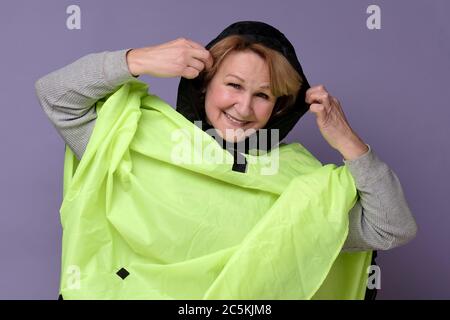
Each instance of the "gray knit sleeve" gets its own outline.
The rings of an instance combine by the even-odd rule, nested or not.
[[[114,91],[121,85],[133,77],[128,68],[126,60],[126,54],[130,49],[124,49],[120,51],[93,53],[84,56],[72,63],[48,74],[37,80],[35,84],[36,94],[44,111],[62,138],[75,154],[79,160],[84,153],[95,124],[96,114],[94,106],[97,101]]]
[[[387,250],[405,244],[414,238],[417,232],[417,226],[406,201],[399,179],[386,163],[380,160],[368,144],[369,151],[354,160],[343,160],[354,178],[359,197],[355,205],[349,213],[349,233],[342,251]]]

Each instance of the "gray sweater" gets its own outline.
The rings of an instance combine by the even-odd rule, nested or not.
[[[95,102],[112,92],[124,83],[133,78],[128,68],[125,54],[131,49],[126,49],[112,52],[91,53],[66,66],[44,76],[36,81],[35,86],[37,96],[44,111],[65,142],[80,160],[85,150],[96,121]],[[369,144],[369,151],[356,159],[343,161],[354,178],[358,193],[358,200],[349,213],[349,232],[342,251],[387,250],[405,244],[415,237],[417,230],[417,226],[406,201],[398,178],[388,165],[379,159]]]

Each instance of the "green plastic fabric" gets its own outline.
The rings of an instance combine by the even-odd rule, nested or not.
[[[358,198],[353,178],[345,166],[323,165],[299,143],[284,144],[268,153],[246,154],[248,168],[246,173],[232,171],[233,157],[211,137],[156,96],[148,94],[148,84],[132,79],[96,104],[98,118],[84,155],[79,162],[70,148],[66,147],[64,170],[64,196],[60,210],[63,233],[60,293],[66,299],[364,299],[371,252],[342,253],[341,249],[348,234],[348,213]],[[174,151],[181,145],[195,159],[205,153],[222,156],[226,161],[209,162],[205,161],[173,161]],[[279,156],[279,168],[276,174],[260,174],[269,156]],[[116,273],[123,268],[129,275],[123,279]]]

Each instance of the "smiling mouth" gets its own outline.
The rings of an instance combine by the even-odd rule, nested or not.
[[[225,117],[232,123],[239,126],[243,126],[250,122],[251,121],[243,121],[235,118],[225,112],[224,113]]]

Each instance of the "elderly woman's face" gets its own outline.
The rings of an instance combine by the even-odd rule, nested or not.
[[[252,133],[252,129],[256,130],[264,127],[269,119],[275,104],[276,98],[272,93],[270,89],[270,79],[269,70],[267,65],[263,58],[251,51],[243,51],[239,52],[232,52],[228,54],[221,64],[215,75],[211,80],[206,89],[205,104],[206,116],[209,124],[211,124],[226,141],[239,141]]]

